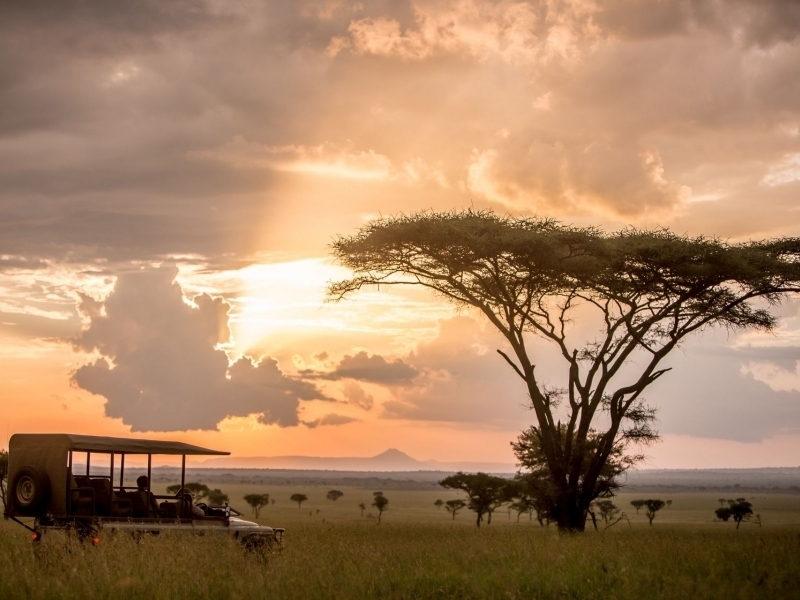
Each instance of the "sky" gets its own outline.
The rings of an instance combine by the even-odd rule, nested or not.
[[[505,342],[481,317],[420,289],[363,291],[340,303],[325,302],[326,283],[349,276],[331,257],[330,243],[381,216],[474,208],[522,217],[541,216],[605,229],[667,227],[681,234],[714,236],[731,242],[800,235],[800,4],[791,0],[491,0],[376,1],[134,0],[121,4],[95,0],[0,2],[0,426],[6,433],[58,431],[182,440],[243,455],[373,456],[393,446],[420,460],[514,462],[509,443],[533,421],[521,383],[496,352]],[[662,442],[646,449],[648,468],[798,466],[800,453],[800,300],[789,299],[774,308],[780,323],[773,333],[707,331],[688,341],[670,359],[670,370],[645,395],[657,409]],[[540,368],[556,383],[564,368],[541,347]]]

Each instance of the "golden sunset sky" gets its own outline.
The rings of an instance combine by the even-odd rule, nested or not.
[[[800,234],[800,3],[790,0],[592,0],[276,1],[232,0],[38,1],[0,3],[0,448],[14,432],[73,432],[183,440],[244,455],[371,456],[393,446],[420,460],[514,462],[509,442],[532,422],[523,388],[495,350],[505,343],[480,317],[419,289],[364,291],[341,303],[325,303],[326,283],[349,275],[331,260],[329,243],[378,217],[418,211],[475,208],[605,227],[668,227],[676,232],[739,241]],[[800,453],[800,299],[775,308],[782,320],[776,333],[707,331],[672,356],[672,370],[645,395],[659,410],[661,443],[647,449],[649,467],[798,466]],[[556,383],[564,367],[544,354],[537,364]]]

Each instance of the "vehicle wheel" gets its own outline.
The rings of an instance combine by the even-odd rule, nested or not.
[[[11,499],[17,513],[27,516],[36,516],[48,503],[50,492],[50,483],[48,477],[31,466],[24,466],[15,476],[11,486]]]
[[[268,552],[272,549],[273,540],[267,537],[260,535],[250,535],[242,538],[242,544],[247,552]]]

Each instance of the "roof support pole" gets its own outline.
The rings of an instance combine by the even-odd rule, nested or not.
[[[151,490],[151,475],[152,459],[152,455],[148,453],[147,458],[147,477],[148,481],[147,490],[149,493]]]
[[[91,452],[87,452],[86,469],[86,476],[88,477],[90,474],[90,462]]]
[[[120,462],[120,483],[119,485],[120,491],[124,491],[124,474],[125,458],[125,454],[122,452]],[[113,481],[112,486],[113,488]]]
[[[181,495],[179,506],[179,514],[180,518],[183,518],[183,504],[184,506],[183,496],[185,492],[185,476],[186,458],[186,454],[182,455],[181,480],[181,489],[180,493]]]

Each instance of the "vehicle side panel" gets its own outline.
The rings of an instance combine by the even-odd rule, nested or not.
[[[12,436],[9,442],[9,471],[8,475],[9,489],[9,497],[14,493],[12,486],[17,473],[25,466],[31,466],[49,478],[50,492],[47,511],[56,517],[64,517],[67,513],[66,499],[67,491],[67,449],[65,445],[46,446],[42,445],[32,446],[22,446],[15,444],[15,436]],[[15,512],[13,502],[9,502],[7,509],[8,516],[18,516]]]

